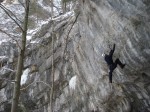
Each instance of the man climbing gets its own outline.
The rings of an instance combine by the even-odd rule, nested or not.
[[[113,50],[112,48],[111,51],[110,50],[109,55],[103,53],[102,55],[104,58],[109,68],[109,82],[112,83],[112,73],[115,69],[117,67],[117,63],[122,69],[125,67],[125,64],[122,64],[120,60],[117,58],[114,63],[112,57],[115,50],[115,43],[113,46]]]

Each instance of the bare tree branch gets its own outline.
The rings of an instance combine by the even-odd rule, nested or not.
[[[14,38],[12,37],[16,38],[17,36],[10,34],[5,31],[1,29],[0,28],[0,32],[1,32],[5,34],[11,38]]]
[[[52,85],[50,93],[50,112],[53,112],[53,104],[54,90],[54,81],[55,77],[54,72],[54,23],[52,20],[52,27],[51,25],[52,29],[51,33],[52,37],[52,84],[50,85]],[[53,18],[54,14],[54,13],[53,10],[54,12],[53,7],[53,0],[49,0],[51,1],[51,20]]]
[[[10,70],[8,71],[16,72],[16,70],[11,70],[13,69],[3,67],[3,69]]]
[[[78,18],[80,14],[81,13],[78,13],[70,29],[69,30],[65,40],[66,42],[66,43],[63,53],[63,57],[64,59],[64,55],[67,49],[67,46],[69,35],[72,29]]]
[[[25,5],[23,4],[24,3],[19,0],[18,1],[25,9]]]
[[[13,97],[12,101],[11,112],[16,112],[18,111],[18,107],[20,92],[20,88],[21,76],[23,71],[25,54],[26,48],[25,50],[26,46],[26,42],[27,38],[26,40],[27,35],[28,25],[29,11],[29,7],[30,5],[29,0],[26,0],[26,8],[25,10],[24,21],[22,35],[21,48],[22,48],[20,52],[19,50],[19,55],[18,60],[17,69],[15,77],[16,82],[15,82],[14,86]]]
[[[13,16],[14,16],[15,19],[21,23],[24,23],[19,19],[18,19],[14,13],[10,10],[4,6],[2,5],[6,10],[7,12],[8,10],[8,14],[9,13]]]
[[[52,7],[56,8],[59,14],[59,10],[60,10],[55,4],[54,6],[53,0],[50,0],[51,6]]]
[[[14,41],[15,41],[17,45],[21,50],[21,47],[16,39],[12,38],[14,37],[18,37],[17,36],[9,34],[5,31],[0,29],[0,33],[1,32],[5,34]]]
[[[0,78],[0,80],[5,80],[12,83],[13,81],[13,83],[17,81],[13,80],[11,80],[4,78]]]
[[[36,83],[42,83],[49,87],[50,89],[52,88],[48,85],[50,84],[48,84],[43,81],[36,81],[31,83],[25,87],[19,90],[21,90],[21,91],[26,89],[30,86]]]
[[[1,4],[0,5],[0,6],[7,15],[13,20],[22,31],[23,32],[24,32],[23,28],[21,26],[15,19],[19,20],[21,23],[22,23],[12,12],[5,7]],[[9,13],[13,14],[13,16],[16,18],[14,19]]]
[[[73,27],[77,20],[80,13],[78,13],[75,19],[75,20],[72,25],[68,33],[67,38],[68,39],[70,33]]]

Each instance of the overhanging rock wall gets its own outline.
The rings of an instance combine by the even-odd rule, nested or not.
[[[120,0],[116,1],[112,0],[100,0],[102,1],[94,0],[90,0],[84,1],[80,1],[80,6],[81,14],[79,18],[77,26],[79,27],[78,32],[75,36],[73,40],[74,56],[72,64],[73,70],[78,78],[77,88],[76,88],[73,99],[77,102],[76,104],[79,109],[78,111],[89,111],[96,110],[110,112],[122,112],[150,111],[150,104],[149,99],[150,93],[150,72],[149,74],[150,61],[149,57],[150,53],[150,35],[149,28],[150,22],[149,11],[150,2],[138,0],[138,1],[129,0],[127,1]],[[114,59],[119,58],[123,62],[127,64],[123,70],[118,67],[113,73],[113,84],[109,84],[108,77],[108,69],[101,54],[104,52],[106,53],[110,50],[109,47],[112,47],[115,42],[116,48],[114,55]]]
[[[42,26],[40,31],[36,33],[28,46],[27,45],[28,52],[26,53],[25,68],[29,70],[26,82],[22,85],[22,89],[20,101],[20,107],[21,107],[28,112],[50,112],[50,107],[49,103],[50,97],[50,89],[52,81],[51,75],[52,49],[52,41],[51,39],[52,23],[54,23],[54,69],[55,75],[54,104],[53,104],[55,112],[149,112],[150,110],[150,58],[150,8],[150,2],[147,0],[107,0],[80,0],[78,8],[73,16],[68,15],[63,18],[58,18],[53,20]],[[110,49],[115,42],[116,48],[114,55],[114,59],[119,58],[122,62],[127,64],[123,70],[118,65],[117,69],[113,73],[113,82],[115,83],[110,84],[108,78],[108,68],[102,56],[101,55],[103,52],[108,53]],[[11,93],[8,89],[3,89],[2,93],[7,92],[10,100]],[[81,12],[77,18],[78,12]]]

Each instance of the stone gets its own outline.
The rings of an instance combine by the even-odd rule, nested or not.
[[[54,111],[59,112],[97,112],[131,112],[145,111],[147,112],[150,106],[150,96],[149,98],[150,90],[149,84],[150,72],[149,68],[150,66],[150,60],[149,56],[150,52],[150,41],[149,4],[148,0],[123,0],[79,0],[77,4],[77,10],[76,14],[69,13],[72,15],[64,14],[61,19],[62,15],[47,21],[47,23],[43,24],[39,30],[34,34],[27,47],[28,51],[25,60],[25,68],[31,68],[31,75],[27,79],[26,86],[31,85],[21,94],[25,94],[29,97],[24,96],[19,99],[22,103],[24,98],[28,98],[27,102],[33,105],[24,104],[25,108],[28,108],[28,112],[47,112],[50,108],[50,96],[52,81],[52,53],[54,53],[54,62],[53,64],[55,73],[54,80],[54,94],[53,101]],[[103,58],[101,53],[109,53],[110,49],[115,42],[116,48],[114,54],[113,59],[119,58],[126,65],[124,69],[117,67],[113,74],[113,83],[109,84],[108,67]],[[10,50],[9,43],[7,43],[7,50],[3,52],[3,48],[0,49],[1,55],[10,54]],[[54,49],[52,49],[52,22],[54,25],[54,31],[56,35],[54,35]],[[11,92],[7,91],[13,87],[9,85],[6,89],[6,95],[10,96],[6,100],[11,98]],[[74,88],[73,92],[69,87]],[[1,91],[0,94],[5,95]],[[81,13],[77,16],[79,11]]]

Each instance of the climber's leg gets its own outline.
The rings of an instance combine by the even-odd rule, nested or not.
[[[114,70],[117,66],[117,63],[112,63],[114,64],[109,65],[109,82],[112,83],[112,74]]]
[[[112,72],[114,71],[109,71],[109,83],[112,83]]]
[[[125,65],[126,64],[124,64],[117,58],[115,61],[116,67],[117,65],[117,64],[123,69]]]

